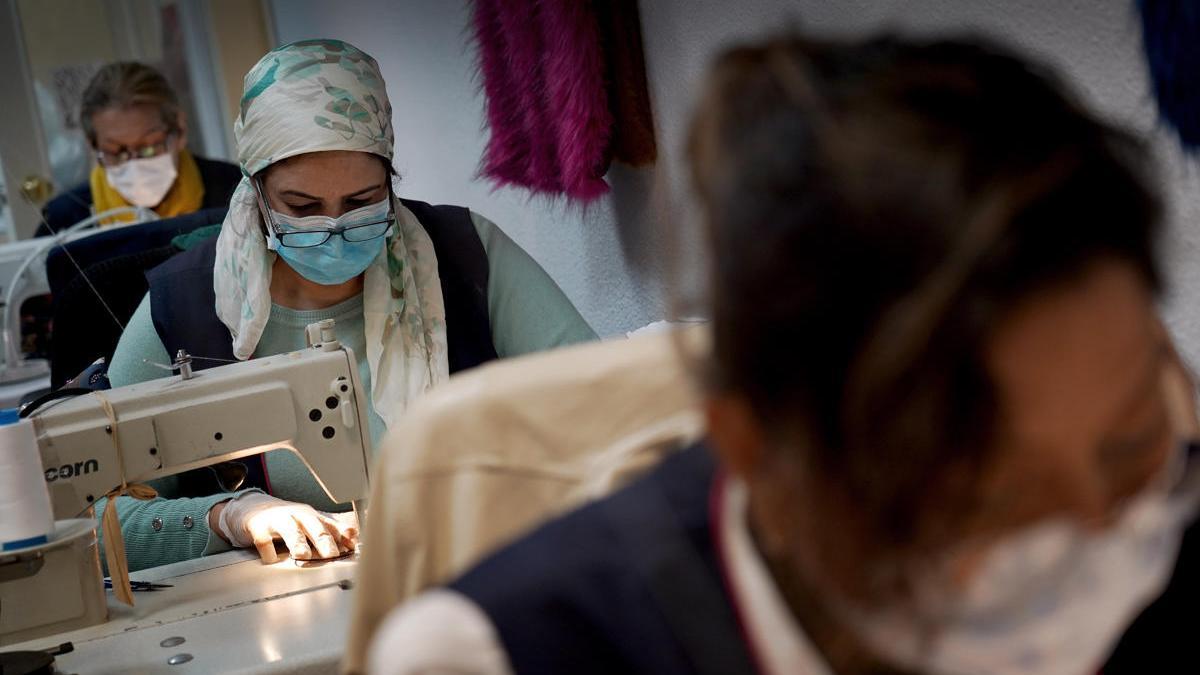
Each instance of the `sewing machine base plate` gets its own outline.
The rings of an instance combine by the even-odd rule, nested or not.
[[[135,607],[128,607],[108,597],[110,620],[103,624],[4,647],[4,651],[48,649],[70,640],[76,651],[56,657],[58,670],[68,673],[196,673],[221,672],[258,673],[325,673],[335,671],[344,649],[350,613],[351,585],[358,556],[302,568],[289,559],[273,565],[262,565],[251,551],[235,551],[133,573],[131,579],[170,584],[171,588],[135,593]]]

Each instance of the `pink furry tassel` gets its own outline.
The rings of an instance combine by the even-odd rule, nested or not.
[[[474,0],[474,21],[490,135],[480,172],[500,186],[519,186],[541,194],[563,195],[575,201],[590,202],[609,191],[603,177],[608,167],[614,120],[609,105],[604,48],[594,9],[590,0]]]

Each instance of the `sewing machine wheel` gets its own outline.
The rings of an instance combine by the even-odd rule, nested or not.
[[[55,671],[54,665],[55,661],[54,657],[46,652],[35,651],[0,652],[0,672],[4,675],[53,675]]]

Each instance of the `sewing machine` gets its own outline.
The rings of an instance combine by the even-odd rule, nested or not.
[[[48,239],[31,239],[0,245],[0,297],[12,297],[10,310],[8,305],[4,306],[4,331],[9,337],[5,337],[5,349],[1,353],[0,383],[17,382],[49,375],[49,364],[45,360],[23,359],[20,352],[21,321],[20,308],[28,299],[50,293],[45,267],[45,261]]]
[[[0,296],[3,300],[3,322],[0,326],[0,337],[3,343],[0,353],[0,407],[14,407],[25,393],[49,386],[50,365],[43,359],[24,358],[21,347],[21,307],[29,299],[50,293],[45,264],[47,253],[55,246],[89,236],[103,219],[132,216],[128,222],[120,222],[108,227],[122,227],[146,222],[158,218],[153,211],[136,207],[119,207],[92,216],[53,236],[23,240],[0,245]]]
[[[353,504],[360,518],[367,494],[370,439],[363,391],[353,353],[337,342],[333,320],[308,326],[309,349],[192,372],[192,357],[181,352],[171,367],[179,375],[49,403],[32,415],[55,517],[59,520],[85,517],[94,502],[122,483],[120,453],[127,482],[140,482],[281,447],[296,452],[334,502]],[[0,608],[27,605],[75,588],[87,593],[100,579],[79,579],[80,564],[61,565],[58,569],[75,571],[55,577],[43,571],[14,581],[5,581],[4,566],[0,561]],[[49,636],[52,643],[111,633],[99,627],[77,631],[89,622],[67,612],[30,626],[24,614],[0,611],[0,645]],[[126,610],[109,604],[110,613],[131,616]],[[106,411],[99,396],[109,401],[116,420]],[[159,609],[178,612],[179,602]],[[115,634],[130,635],[130,626],[123,626]],[[95,545],[86,550],[96,556]]]

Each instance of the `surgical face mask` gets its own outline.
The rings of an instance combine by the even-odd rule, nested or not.
[[[135,206],[150,208],[157,206],[161,203],[177,178],[177,169],[173,152],[165,152],[155,157],[132,159],[116,166],[105,167],[107,181],[126,201]]]
[[[953,594],[932,590],[932,584],[917,584],[912,611],[841,610],[847,623],[874,652],[894,664],[935,675],[963,675],[981,673],[992,675],[1090,675],[1096,672],[1126,627],[1165,587],[1173,571],[1182,534],[1196,507],[1196,476],[1184,476],[1185,454],[1182,450],[1152,485],[1125,506],[1115,525],[1101,532],[1088,531],[1071,522],[1052,522],[1033,527],[993,548],[966,587]]]
[[[321,285],[339,285],[356,277],[364,272],[381,252],[391,228],[390,201],[386,199],[346,213],[336,219],[325,216],[294,217],[267,208],[271,222],[268,227],[268,248],[275,251],[294,270],[308,280]]]

